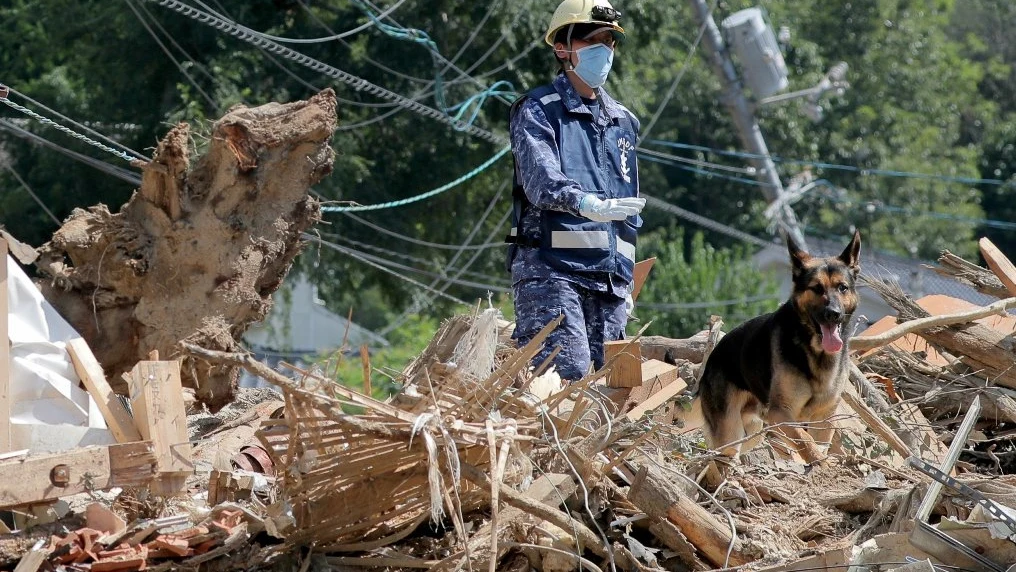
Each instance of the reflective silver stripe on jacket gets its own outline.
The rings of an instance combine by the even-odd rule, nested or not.
[[[610,245],[609,240],[609,233],[605,231],[552,231],[551,238],[551,248],[558,248],[581,249],[597,249],[608,250]]]
[[[512,227],[511,226],[509,235],[514,237],[517,236],[518,236],[518,228],[516,227]]]
[[[634,244],[630,243],[618,238],[617,241],[617,249],[618,253],[634,262],[635,260],[635,253],[636,247]]]

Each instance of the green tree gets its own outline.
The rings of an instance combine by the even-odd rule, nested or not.
[[[753,267],[749,250],[740,246],[718,249],[706,243],[702,232],[695,232],[688,241],[682,227],[673,226],[652,232],[641,241],[640,256],[657,257],[657,261],[639,297],[635,312],[642,323],[653,321],[647,334],[679,338],[687,337],[707,328],[710,315],[718,315],[724,319],[726,331],[747,319],[775,309],[779,306],[778,283],[774,277],[761,274]]]

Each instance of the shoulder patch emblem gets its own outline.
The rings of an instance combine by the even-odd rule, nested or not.
[[[622,137],[617,140],[618,148],[620,152],[620,168],[623,179],[625,183],[632,183],[630,173],[631,169],[628,164],[629,153],[634,149],[634,145],[626,138]]]

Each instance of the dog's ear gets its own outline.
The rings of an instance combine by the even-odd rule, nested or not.
[[[792,266],[792,273],[794,277],[801,275],[804,271],[807,262],[812,258],[810,254],[802,249],[800,247],[790,235],[788,234],[786,238]]]
[[[851,269],[855,276],[856,276],[859,271],[860,237],[859,231],[856,229],[851,241],[840,255],[839,259]]]

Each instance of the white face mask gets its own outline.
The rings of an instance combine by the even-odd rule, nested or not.
[[[605,84],[612,66],[614,53],[611,48],[603,44],[598,43],[575,50],[578,62],[573,66],[573,70],[578,77],[591,88],[596,89]]]

